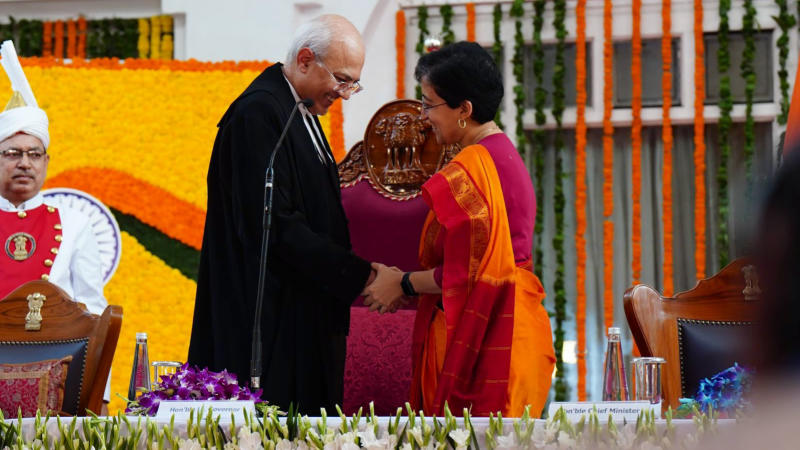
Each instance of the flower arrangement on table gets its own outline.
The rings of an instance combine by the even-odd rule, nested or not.
[[[684,398],[680,399],[681,404],[676,412],[676,417],[682,418],[691,416],[699,411],[711,415],[716,411],[721,418],[729,418],[738,417],[747,413],[751,403],[745,398],[751,388],[754,371],[735,362],[733,366],[701,381],[696,394],[694,398]]]
[[[160,403],[163,400],[251,400],[257,403],[264,401],[261,399],[262,389],[252,392],[246,387],[240,387],[235,374],[229,373],[225,370],[218,372],[210,371],[206,368],[200,369],[185,362],[175,373],[161,376],[159,381],[155,383],[153,389],[145,392],[134,401],[130,401],[125,412],[131,414],[154,416],[157,411]]]
[[[432,418],[418,415],[407,404],[405,418],[400,407],[395,417],[377,418],[372,409],[366,414],[358,413],[349,418],[340,412],[338,420],[326,417],[312,418],[291,413],[283,417],[275,408],[268,408],[261,419],[245,413],[243,423],[224,425],[209,412],[191,415],[187,424],[159,423],[149,418],[134,421],[121,414],[105,418],[96,417],[67,419],[36,416],[32,430],[20,420],[4,421],[0,412],[0,448],[154,448],[187,449],[350,450],[480,450],[532,449],[659,448],[696,448],[705,441],[707,432],[712,436],[718,431],[715,420],[701,413],[694,417],[695,430],[685,435],[678,434],[673,423],[671,411],[667,411],[665,423],[657,427],[653,413],[642,413],[636,421],[623,423],[601,422],[596,411],[574,422],[561,410],[546,421],[536,421],[526,413],[521,418],[509,419],[498,415],[491,418],[477,430],[467,409],[463,410],[463,418],[457,418],[445,407],[444,418]]]

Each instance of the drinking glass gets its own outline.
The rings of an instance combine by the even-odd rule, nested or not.
[[[661,368],[665,361],[662,357],[640,357],[634,358],[632,362],[635,382],[635,400],[646,400],[653,404],[661,403]]]
[[[167,376],[176,373],[178,369],[182,366],[182,363],[174,361],[155,361],[152,363],[153,369],[153,379],[155,383],[161,383],[161,376]]]

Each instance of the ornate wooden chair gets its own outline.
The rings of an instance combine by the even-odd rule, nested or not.
[[[759,309],[758,297],[760,293],[756,268],[745,259],[739,259],[732,262],[711,278],[699,281],[695,288],[677,294],[673,297],[664,297],[648,286],[638,285],[628,289],[624,295],[625,313],[635,342],[643,356],[658,356],[666,359],[662,375],[663,408],[678,406],[680,397],[694,397],[701,379],[712,376],[736,363],[747,365],[753,362],[750,345],[753,341],[755,332],[754,325]]]
[[[382,106],[373,116],[366,130],[364,140],[356,144],[339,165],[343,205],[348,218],[353,251],[361,257],[410,271],[419,269],[418,254],[420,235],[428,209],[420,194],[420,186],[455,155],[458,149],[440,146],[433,135],[427,122],[420,120],[421,102],[414,100],[397,100]],[[393,415],[396,409],[407,401],[411,377],[411,334],[415,312],[413,304],[393,314],[380,315],[363,306],[363,301],[360,297],[352,304],[345,370],[344,412],[351,413],[374,400],[376,414]]]
[[[71,355],[72,359],[67,370],[61,413],[71,415],[85,415],[87,410],[99,413],[122,323],[122,308],[117,305],[108,305],[101,316],[90,314],[82,303],[71,300],[64,291],[49,282],[36,280],[22,285],[0,301],[0,364],[16,364],[55,359]]]

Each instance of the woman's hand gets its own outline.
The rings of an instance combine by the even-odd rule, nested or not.
[[[375,279],[364,291],[365,298],[364,301],[365,305],[370,307],[370,311],[389,312],[394,312],[401,306],[405,305],[407,301],[403,295],[401,283],[403,272],[395,267],[389,267],[379,263],[372,263],[372,267],[377,273]]]

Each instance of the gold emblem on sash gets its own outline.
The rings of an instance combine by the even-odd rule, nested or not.
[[[22,232],[17,232],[8,237],[5,243],[5,251],[8,257],[16,261],[23,261],[32,256],[36,248],[36,241],[30,234]],[[30,244],[30,249],[28,250],[29,242]]]

